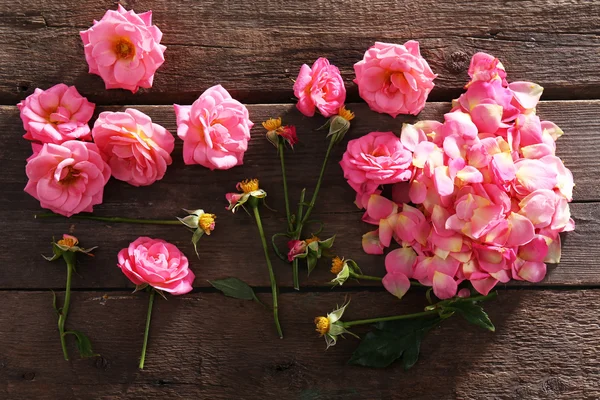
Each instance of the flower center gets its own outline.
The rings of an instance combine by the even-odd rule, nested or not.
[[[135,54],[135,47],[131,40],[125,37],[121,37],[116,41],[114,49],[116,54],[117,58],[122,59],[127,59],[132,58]]]
[[[273,131],[277,130],[282,127],[281,118],[274,119],[273,117],[262,123],[263,127],[268,131]]]
[[[214,214],[205,213],[200,216],[198,224],[201,229],[208,235],[210,235],[210,231],[214,230],[215,225],[215,221],[216,215]]]
[[[345,119],[345,120],[350,121],[353,119],[354,119],[355,115],[352,111],[346,109],[345,106],[341,106],[338,112],[338,115]]]
[[[340,272],[342,271],[344,264],[344,260],[338,257],[334,257],[332,261],[331,273],[336,274],[336,275]]]
[[[69,185],[78,179],[80,175],[79,171],[70,166],[69,165],[68,170],[68,171],[64,178],[58,182],[65,185]]]
[[[259,183],[258,179],[247,179],[239,183],[240,188],[245,194],[250,193],[259,189]]]
[[[77,244],[75,239],[73,238],[67,237],[69,238],[64,238],[58,241],[57,244],[68,247],[72,247],[76,245]]]
[[[329,332],[330,326],[329,318],[321,316],[315,318],[314,322],[316,326],[316,331],[320,333],[321,337],[322,336]]]

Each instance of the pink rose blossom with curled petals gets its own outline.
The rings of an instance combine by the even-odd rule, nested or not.
[[[172,162],[170,154],[174,148],[174,138],[171,133],[161,126],[152,122],[151,118],[145,114],[135,109],[127,109],[123,112],[102,112],[96,121],[92,132],[94,140],[111,167],[112,174],[115,178],[126,182],[134,186],[147,186],[163,178],[167,168]]]
[[[40,201],[40,205],[51,210],[56,213],[69,217],[80,212],[93,212],[93,206],[102,203],[104,187],[110,177],[111,172],[109,166],[102,158],[96,144],[72,140],[59,144],[46,144],[35,148],[36,152],[27,160],[26,173],[29,180],[25,188],[26,192]]]
[[[152,11],[136,14],[133,10],[127,11],[120,4],[117,10],[108,10],[100,21],[95,21],[92,27],[85,31],[81,31],[80,35],[83,41],[86,59],[89,66],[89,73],[98,75],[104,80],[106,89],[120,88],[129,90],[135,93],[140,87],[145,88],[152,87],[155,71],[164,63],[164,52],[166,47],[160,44],[162,33],[159,28],[152,24]]]
[[[95,105],[79,94],[74,86],[70,87],[64,84],[58,84],[46,90],[36,88],[32,94],[18,104],[23,125],[26,132],[24,139],[46,143],[61,144],[69,139],[91,140],[90,129],[88,123],[92,116]]]
[[[236,100],[219,84],[208,89],[190,106],[174,105],[177,121],[177,135],[184,141],[183,154],[185,164],[199,164],[212,170],[217,169],[227,169],[243,164],[243,158],[250,139],[250,133],[253,123],[249,118],[249,111],[243,104]]]
[[[412,169],[412,153],[404,147],[400,139],[392,132],[372,132],[362,137],[349,141],[347,147],[340,164],[344,172],[344,176],[350,185],[357,193],[356,205],[361,208],[367,207],[364,201],[369,199],[363,195],[375,193],[380,185],[389,184],[410,180],[413,174]]]
[[[140,237],[118,253],[118,266],[131,282],[137,285],[147,284],[156,289],[164,291],[174,295],[182,295],[191,291],[195,275],[189,268],[188,259],[176,246],[161,239],[154,239],[147,237]]]
[[[305,64],[302,65],[298,76],[293,86],[294,94],[298,99],[297,107],[305,116],[312,117],[317,109],[325,117],[329,117],[338,113],[338,111],[344,104],[346,96],[346,91],[342,77],[338,68],[330,63],[327,58],[318,58],[311,67]]]
[[[358,85],[360,97],[366,101],[370,108],[375,111],[390,114],[393,118],[400,114],[409,114],[416,115],[424,108],[427,97],[434,86],[433,80],[438,76],[432,72],[427,62],[420,54],[419,43],[411,40],[402,45],[377,42],[370,48],[366,52],[363,59],[354,65],[356,76],[354,82]]]

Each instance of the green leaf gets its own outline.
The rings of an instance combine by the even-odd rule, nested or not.
[[[409,320],[382,322],[376,324],[374,330],[368,333],[354,352],[348,363],[351,364],[379,368],[387,367],[395,361],[399,360],[405,369],[409,369],[417,362],[420,348],[421,340],[427,332],[438,325],[441,320],[438,316],[434,318],[421,318]]]
[[[200,258],[199,255],[197,248],[197,244],[200,239],[204,234],[204,231],[200,228],[199,228],[195,230],[192,237],[192,241],[194,248],[196,254],[198,258]]]
[[[451,303],[447,306],[443,307],[444,311],[451,311],[461,315],[464,319],[473,324],[493,332],[495,331],[495,327],[489,318],[487,314],[480,305],[467,301],[458,301]]]
[[[308,274],[309,275],[316,268],[318,260],[318,256],[315,252],[309,251],[309,252],[306,259],[307,260]]]
[[[235,277],[232,277],[219,280],[208,281],[211,285],[220,291],[225,295],[229,297],[246,300],[255,300],[259,302],[252,288],[247,284],[241,280]]]
[[[91,342],[89,338],[80,331],[72,330],[64,333],[64,335],[71,334],[76,337],[76,345],[80,355],[80,357],[84,358],[95,357],[100,355],[93,352]]]

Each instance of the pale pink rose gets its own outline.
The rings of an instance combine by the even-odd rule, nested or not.
[[[340,107],[344,105],[346,95],[346,91],[342,77],[338,68],[330,63],[327,58],[318,58],[311,67],[305,64],[302,65],[298,76],[293,86],[294,94],[298,99],[297,108],[306,116],[312,117],[315,112],[315,107],[325,117],[337,114]]]
[[[69,87],[64,84],[58,84],[46,90],[36,88],[32,94],[18,104],[23,125],[26,132],[23,138],[44,143],[52,143],[59,144],[72,139],[91,140],[90,129],[88,123],[94,111],[94,104],[89,102],[85,97],[81,96],[74,86]]]
[[[154,239],[147,237],[140,237],[118,253],[118,266],[131,282],[137,285],[149,285],[156,289],[168,292],[173,295],[182,295],[191,291],[195,275],[189,268],[188,259],[176,246],[161,239]]]
[[[372,132],[366,135],[348,142],[347,149],[340,163],[348,183],[357,193],[356,203],[359,208],[365,208],[364,200],[368,200],[365,194],[375,194],[380,185],[391,184],[409,180],[412,176],[412,153],[404,147],[400,139],[392,132]]]
[[[496,58],[486,53],[478,52],[472,57],[468,71],[469,76],[473,79],[466,85],[467,89],[474,81],[482,81],[489,82],[493,80],[499,80],[503,86],[507,86],[506,77],[506,72],[501,62]]]
[[[25,188],[26,192],[40,201],[41,206],[68,217],[81,212],[93,212],[93,206],[102,203],[104,187],[109,179],[111,173],[109,165],[103,160],[97,147],[94,143],[71,140],[60,144],[45,144],[27,160],[26,173],[29,180]]]
[[[360,95],[367,103],[372,110],[382,113],[386,113],[394,117],[400,114],[411,114],[416,115],[424,108],[427,97],[434,86],[433,80],[438,76],[432,72],[427,62],[420,54],[419,43],[411,40],[402,45],[377,42],[365,52],[363,59],[354,65],[356,76],[355,82],[358,86]]]
[[[106,89],[121,88],[131,90],[134,94],[140,87],[145,88],[152,87],[155,72],[164,62],[164,52],[166,47],[160,44],[162,33],[159,28],[152,24],[152,11],[136,14],[133,10],[127,11],[119,4],[117,10],[108,10],[100,21],[95,21],[92,27],[85,31],[81,31],[80,35],[83,41],[86,59],[89,66],[89,73],[97,74],[104,80]]]
[[[219,84],[208,89],[190,106],[174,105],[177,122],[177,135],[184,141],[183,154],[185,164],[200,164],[212,170],[217,169],[227,169],[243,164],[243,158],[250,139],[250,133],[253,123],[249,118],[249,111],[243,104],[236,100]]]
[[[147,186],[163,178],[167,168],[172,162],[170,154],[174,148],[174,138],[171,133],[161,126],[152,122],[149,116],[135,109],[126,109],[125,112],[102,112],[96,121],[92,132],[94,140],[110,166],[114,177],[135,186]]]

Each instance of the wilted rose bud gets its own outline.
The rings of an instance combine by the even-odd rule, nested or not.
[[[177,218],[181,223],[193,230],[192,242],[194,246],[194,249],[198,257],[197,244],[199,240],[204,234],[209,235],[215,228],[215,223],[216,215],[204,212],[202,209],[194,210],[183,210],[189,213],[189,215],[183,218]]]
[[[332,136],[335,144],[341,142],[348,131],[350,127],[350,122],[355,116],[353,112],[348,110],[343,106],[339,110],[338,115],[333,116],[329,119],[327,123],[320,128],[329,128],[329,132],[327,136],[328,137]]]
[[[266,138],[277,148],[279,145],[279,140],[285,140],[291,148],[299,141],[296,134],[296,128],[293,126],[282,126],[281,118],[279,117],[275,119],[273,118],[267,120],[262,123],[263,127],[267,130]]]
[[[67,253],[83,253],[92,256],[94,255],[89,253],[98,247],[96,246],[89,249],[85,249],[78,246],[78,239],[71,235],[63,234],[63,238],[57,241],[52,243],[53,247],[53,256],[49,257],[43,256],[47,261],[53,261],[64,256],[66,252]]]
[[[236,189],[243,193],[227,193],[226,198],[230,204],[226,208],[234,213],[238,207],[242,206],[251,199],[260,199],[266,197],[267,193],[259,187],[259,179],[247,179],[240,182],[236,185]],[[250,207],[255,206],[254,202],[250,202]]]

